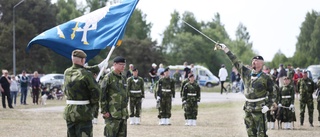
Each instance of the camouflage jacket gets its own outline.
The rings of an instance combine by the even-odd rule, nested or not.
[[[283,86],[281,87],[277,97],[276,102],[281,104],[283,105],[287,105],[294,104],[295,97],[294,93],[295,94],[294,88],[290,83],[289,85]]]
[[[313,81],[309,78],[303,79],[305,78],[302,78],[298,80],[298,90],[300,94],[300,101],[306,102],[310,101],[314,100],[313,99],[312,95],[315,89],[315,85]]]
[[[174,80],[169,77],[166,78],[166,77],[162,78],[158,81],[157,93],[157,97],[158,96],[161,98],[166,97],[170,97],[175,98],[175,91]],[[169,90],[171,91],[168,91]]]
[[[182,83],[181,85],[180,96],[182,98],[185,84],[189,82],[189,79],[185,79]]]
[[[246,111],[253,112],[253,111],[257,112],[261,112],[262,106],[266,105],[270,108],[273,103],[273,99],[274,95],[273,90],[274,92],[274,83],[270,77],[261,71],[257,73],[254,73],[254,71],[247,67],[239,61],[235,55],[230,51],[226,53],[229,58],[240,74],[242,79],[243,79],[245,89],[244,90],[244,94],[247,101],[245,102],[244,106],[244,110]],[[257,100],[265,98],[264,100],[258,101],[254,101],[252,100]]]
[[[101,91],[99,86],[93,76],[91,72],[79,65],[73,64],[73,66],[65,70],[64,75],[65,76],[63,90],[66,96],[67,96],[67,100],[73,100],[80,101],[89,100],[91,104],[85,105],[79,105],[67,104],[67,105],[64,111],[64,118],[66,121],[70,121],[74,122],[79,121],[85,121],[92,120],[93,118],[93,111],[96,111],[99,106],[99,96]]]
[[[183,92],[182,101],[193,102],[200,102],[200,98],[201,94],[200,96],[201,91],[200,87],[196,82],[192,83],[188,82],[189,83],[186,83],[183,89]]]
[[[135,78],[132,76],[128,78],[127,81],[127,92],[128,92],[130,97],[140,97],[144,98],[145,97],[144,94],[144,82],[142,78],[140,77]]]
[[[124,76],[120,74],[120,75],[115,73],[113,70],[112,72],[111,72],[104,76],[103,80],[101,82],[101,88],[102,90],[100,102],[101,106],[101,113],[105,113],[109,112],[112,118],[119,119],[127,119],[128,117],[128,112],[127,108],[128,102],[128,93],[126,89],[126,80]]]
[[[175,72],[173,76],[173,77],[175,81],[175,83],[180,83],[181,82],[180,79],[182,75],[178,72],[179,73]]]
[[[291,81],[293,81],[293,77],[295,73],[295,72],[291,67],[290,70],[289,68],[287,72],[287,76],[290,80],[291,78]]]

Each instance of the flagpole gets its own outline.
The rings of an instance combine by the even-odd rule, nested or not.
[[[104,71],[106,67],[107,65],[108,67],[108,62],[112,53],[114,50],[116,46],[112,46],[112,47],[107,56],[107,58],[102,62],[104,62],[102,68],[101,68],[99,73],[97,77],[96,78],[97,83],[98,82],[100,78],[100,77]]]

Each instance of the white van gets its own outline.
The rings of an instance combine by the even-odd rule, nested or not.
[[[309,66],[308,66],[307,70],[309,70],[311,72],[312,78],[315,83],[318,81],[318,77],[320,76],[320,65],[311,65]]]
[[[219,78],[214,75],[213,75],[211,71],[205,67],[197,65],[194,66],[194,67],[196,71],[197,72],[193,72],[193,75],[194,73],[196,77],[198,82],[201,86],[204,86],[211,87],[219,85]],[[167,67],[171,68],[170,69],[170,77],[172,77],[176,70],[179,70],[182,76],[184,74],[184,68],[186,68],[182,65],[171,65]],[[190,66],[187,67],[191,68]],[[184,77],[184,76],[181,77],[185,78]]]

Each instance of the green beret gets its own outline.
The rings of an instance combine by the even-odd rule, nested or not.
[[[72,53],[73,58],[74,57],[85,58],[87,57],[86,53],[84,51],[77,49],[78,50],[74,50]]]
[[[118,56],[114,58],[113,61],[115,63],[120,63],[118,62],[122,63],[126,63],[126,61],[123,57],[119,56]]]

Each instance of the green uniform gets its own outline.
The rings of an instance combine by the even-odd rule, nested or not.
[[[191,119],[195,120],[197,119],[198,109],[198,102],[200,102],[200,95],[201,91],[200,87],[196,82],[192,83],[188,82],[184,87],[184,91],[183,93],[182,100],[184,107],[185,114],[184,115],[186,120]]]
[[[100,88],[93,76],[92,73],[81,66],[73,63],[73,66],[65,70],[64,74],[65,76],[64,85],[63,89],[65,94],[67,97],[67,105],[64,111],[64,119],[66,120],[68,128],[68,137],[91,136],[93,136],[92,129],[92,124],[91,120],[93,119],[93,115],[99,106],[99,98]]]
[[[174,84],[174,80],[169,77],[163,77],[165,78],[161,78],[158,83],[158,87],[157,96],[160,97],[160,109],[159,113],[158,118],[170,118],[171,116],[172,98],[175,98],[175,91]]]
[[[244,104],[244,108],[245,114],[244,122],[246,126],[248,136],[251,137],[255,136],[256,137],[263,137],[267,136],[266,133],[267,128],[266,127],[265,116],[266,115],[261,112],[263,106],[265,105],[269,107],[270,108],[273,102],[272,100],[273,96],[273,92],[274,84],[271,78],[261,71],[257,73],[253,73],[255,72],[249,68],[245,67],[245,65],[241,63],[233,53],[229,51],[229,52],[226,53],[229,58],[240,74],[243,80],[245,89],[244,88],[244,93],[246,100]]]
[[[181,99],[183,95],[183,89],[185,85],[185,84],[189,82],[189,79],[185,79],[182,83],[181,86],[180,95]]]
[[[175,83],[176,88],[177,87],[180,87],[181,83],[180,78],[181,78],[181,74],[179,72],[175,72],[173,76]]]
[[[126,80],[124,76],[120,74],[116,74],[113,70],[112,72],[105,75],[102,81],[101,82],[101,88],[102,90],[100,102],[101,106],[101,113],[103,114],[108,112],[111,116],[107,118],[105,118],[105,124],[104,135],[108,137],[122,137],[127,136],[127,124],[128,112],[127,108],[128,104],[128,93],[126,89]]]
[[[285,86],[285,85],[280,88],[280,92],[278,94],[276,102],[277,102],[283,106],[284,107],[290,107],[291,104],[294,105],[295,96],[294,95],[295,93],[293,85],[290,84]],[[292,109],[286,108],[279,108],[281,113],[279,119],[280,117],[281,122],[290,122],[294,121],[294,117],[295,115],[293,111],[292,113]]]
[[[273,89],[273,96],[274,94],[273,98],[272,96],[273,102],[276,102],[276,98],[279,96],[277,95],[279,92],[279,88],[278,86],[273,79],[273,75],[269,74],[266,74],[273,80],[274,84]],[[268,111],[266,116],[267,118],[267,122],[275,122],[276,118],[276,113],[277,112],[273,113],[270,111]]]
[[[320,80],[318,80],[317,83],[317,103],[318,117],[318,121],[320,121],[320,90],[319,92],[320,88]]]
[[[128,86],[127,87],[127,92],[129,93],[130,107],[130,117],[140,117],[141,110],[142,98],[144,98],[144,82],[142,78],[140,77],[136,77],[132,76],[127,79]]]
[[[305,108],[307,105],[309,117],[309,123],[312,124],[313,122],[313,114],[314,106],[312,94],[313,94],[315,87],[315,85],[313,81],[309,78],[303,79],[305,78],[300,78],[298,82],[298,90],[300,94],[300,124],[303,125],[304,119]]]

